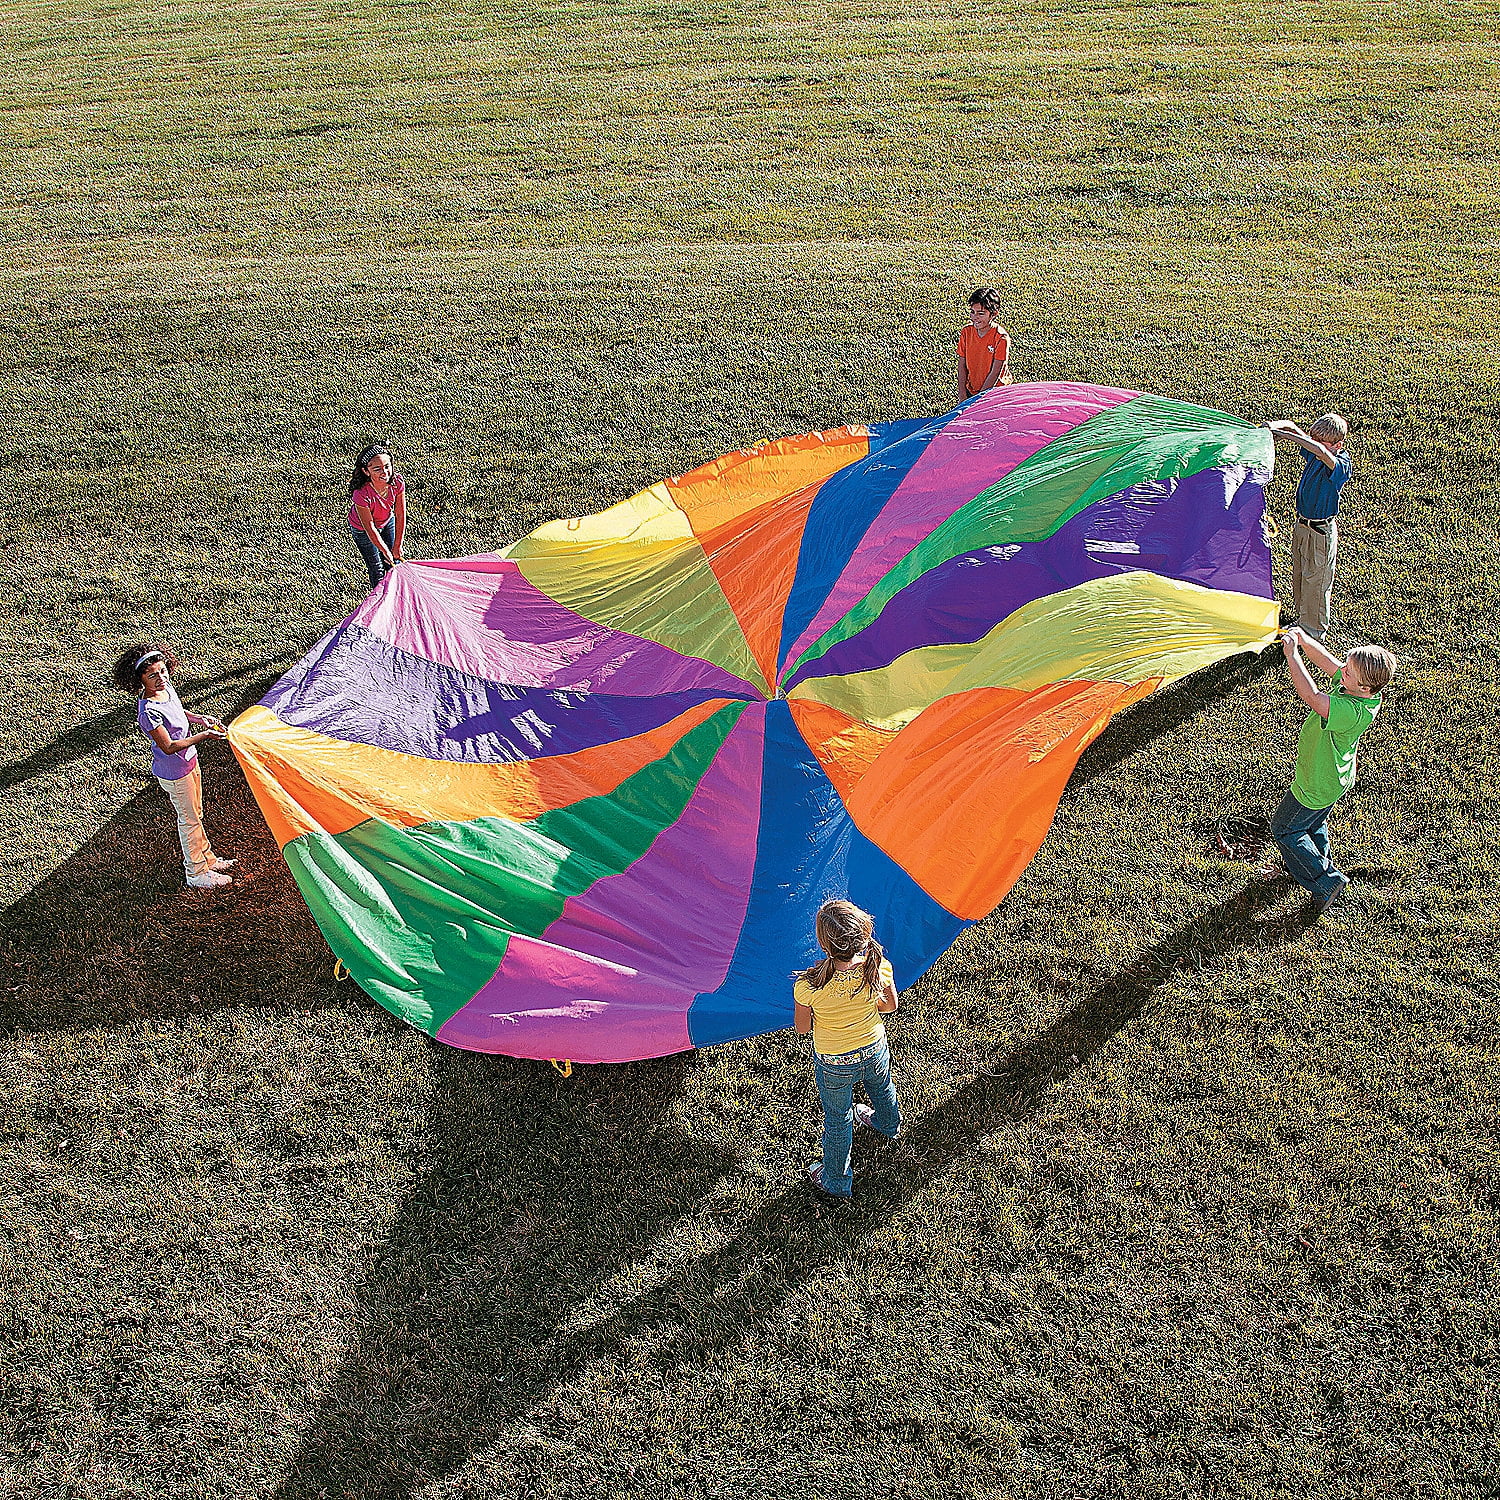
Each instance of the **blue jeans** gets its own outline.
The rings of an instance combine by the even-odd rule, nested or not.
[[[372,589],[379,584],[387,569],[383,556],[362,528],[351,527],[353,538],[366,564]],[[395,540],[395,514],[376,530],[388,546],[394,553]]]
[[[856,1083],[863,1083],[873,1109],[873,1128],[891,1139],[899,1132],[901,1116],[891,1076],[889,1048],[883,1039],[855,1051],[830,1057],[814,1053],[815,1077],[824,1115],[823,1140],[823,1184],[826,1191],[837,1196],[852,1196],[853,1179],[851,1159],[854,1122],[853,1091]]]
[[[1333,862],[1326,822],[1331,807],[1308,809],[1288,791],[1273,818],[1271,828],[1272,836],[1281,852],[1288,874],[1299,884],[1320,900],[1329,897],[1346,879]]]

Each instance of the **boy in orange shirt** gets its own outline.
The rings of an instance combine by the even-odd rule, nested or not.
[[[962,330],[958,341],[957,400],[959,404],[982,391],[1013,382],[1008,366],[1009,342],[1007,333],[994,322],[1000,306],[999,292],[990,286],[974,289],[969,301],[971,323]]]

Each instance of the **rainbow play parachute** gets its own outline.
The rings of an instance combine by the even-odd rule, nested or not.
[[[232,727],[231,741],[300,889],[330,945],[368,994],[412,1024],[457,1047],[535,1058],[621,1062],[767,1032],[791,1023],[791,972],[814,959],[813,916],[823,898],[844,895],[872,912],[902,988],[1003,897],[1037,851],[1079,753],[1121,707],[1227,654],[1264,647],[1278,624],[1263,517],[1271,434],[1222,413],[1127,391],[1065,382],[1000,387],[937,419],[845,428],[735,452],[585,519],[551,523],[496,555],[404,565]]]

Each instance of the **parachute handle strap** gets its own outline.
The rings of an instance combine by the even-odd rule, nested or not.
[[[549,1059],[550,1064],[564,1079],[572,1076],[573,1064],[571,1060],[566,1060]]]
[[[335,982],[342,982],[350,977],[348,968],[343,964],[342,960],[336,958],[333,970],[333,975]]]

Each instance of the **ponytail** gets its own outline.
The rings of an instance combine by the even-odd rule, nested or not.
[[[847,900],[834,899],[824,903],[817,915],[815,930],[817,939],[826,956],[798,976],[814,990],[821,990],[834,976],[840,963],[847,963],[863,950],[860,988],[878,994],[881,968],[884,958],[883,949],[873,934],[873,918]]]

